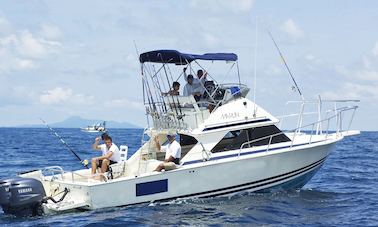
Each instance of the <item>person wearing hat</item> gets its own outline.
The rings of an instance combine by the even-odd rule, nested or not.
[[[159,165],[159,166],[154,170],[159,172],[164,169],[165,171],[171,170],[176,168],[176,165],[179,165],[179,161],[181,157],[181,146],[175,139],[176,134],[173,132],[168,132],[167,137],[168,141],[168,145],[162,146],[160,144],[157,135],[154,139],[157,150],[162,152],[166,152],[165,158],[164,162]]]

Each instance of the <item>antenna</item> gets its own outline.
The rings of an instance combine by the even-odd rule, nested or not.
[[[256,18],[255,35],[255,42],[254,59],[254,84],[253,93],[254,111],[253,116],[256,117],[256,111],[257,113],[256,104],[256,87],[257,69],[257,43],[258,45],[257,38],[258,38],[257,33],[258,25],[257,20],[257,16]]]
[[[272,40],[275,45],[275,48],[276,46],[278,53],[279,51],[280,56],[283,61],[285,66],[291,77],[294,83],[295,87],[298,91],[300,95],[302,100],[304,100],[304,99],[303,95],[298,86],[292,74],[290,69],[287,64],[283,55],[274,39],[270,31],[268,30],[267,30]]]

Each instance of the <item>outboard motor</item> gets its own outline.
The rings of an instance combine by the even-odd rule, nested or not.
[[[41,205],[43,200],[46,196],[43,185],[40,181],[33,178],[23,178],[19,177],[0,181],[0,204],[5,214],[12,214],[18,216],[34,216],[43,214],[43,210]]]

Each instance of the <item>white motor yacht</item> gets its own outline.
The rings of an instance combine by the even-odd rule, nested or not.
[[[174,50],[158,50],[140,54],[141,72],[148,127],[145,128],[141,147],[127,160],[127,146],[121,146],[121,162],[112,165],[110,171],[100,175],[102,180],[95,180],[88,169],[84,168],[76,171],[66,171],[58,166],[47,167],[43,169],[21,174],[16,178],[0,181],[0,203],[5,213],[17,214],[24,213],[35,215],[54,212],[62,212],[75,209],[86,210],[185,198],[202,198],[235,194],[241,192],[268,192],[274,190],[285,190],[300,189],[309,181],[324,163],[335,145],[346,136],[358,134],[360,132],[349,130],[356,109],[355,100],[321,100],[309,101],[303,100],[289,104],[299,104],[298,113],[276,117],[249,99],[247,95],[250,89],[240,82],[237,55],[232,53],[211,53],[200,55],[182,53]],[[161,144],[167,143],[167,135],[173,130],[177,135],[177,140],[181,146],[181,159],[175,170],[157,172],[153,170],[164,161],[164,153],[157,150],[153,139],[157,137]],[[164,95],[172,88],[171,84],[175,81],[184,81],[188,74],[195,74],[195,69],[201,69],[208,75],[199,83],[204,92],[198,100],[194,96]],[[225,65],[229,70],[222,71],[212,68],[205,70],[204,65],[213,63]],[[235,83],[221,83],[216,80],[223,74],[236,79]],[[294,126],[289,129],[286,123],[294,122]],[[313,122],[308,121],[312,116]],[[182,72],[185,66],[186,73]]]
[[[86,132],[94,133],[99,132],[106,132],[107,130],[106,126],[106,122],[104,121],[101,123],[100,123],[92,125],[82,128],[81,127],[81,131]]]

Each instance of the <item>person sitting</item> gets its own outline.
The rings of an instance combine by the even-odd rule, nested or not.
[[[95,150],[102,151],[102,156],[92,158],[92,174],[96,173],[97,166],[101,168],[101,173],[105,173],[108,170],[109,166],[120,161],[120,153],[118,148],[112,141],[112,139],[108,134],[104,133],[101,137],[97,137],[91,147]],[[99,142],[101,138],[104,142],[104,144],[99,145]]]
[[[154,171],[158,171],[159,172],[164,169],[165,171],[171,170],[176,168],[176,165],[179,165],[179,161],[181,157],[181,146],[175,139],[176,134],[172,132],[167,133],[168,144],[164,146],[161,146],[157,137],[154,138],[155,144],[158,151],[166,152],[164,162],[159,165]]]
[[[179,95],[180,83],[176,81],[174,83],[173,81],[172,88],[169,92],[163,93],[164,96],[170,95],[173,96],[177,96]]]
[[[199,101],[201,97],[201,94],[197,88],[196,90],[193,84],[193,75],[189,74],[187,77],[187,84],[184,86],[183,93],[184,96],[188,96],[193,95],[196,101]]]

